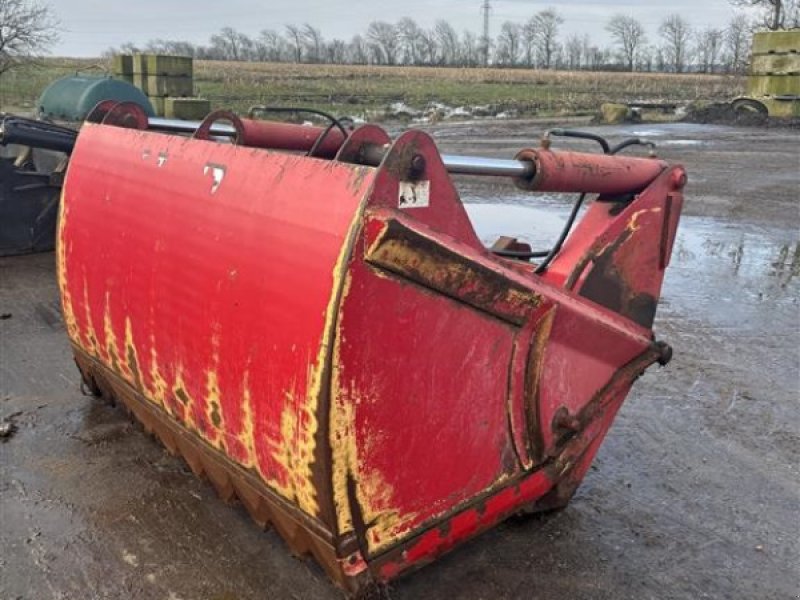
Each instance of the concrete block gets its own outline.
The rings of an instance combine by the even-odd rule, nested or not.
[[[194,94],[192,77],[179,76],[146,75],[146,93],[151,96],[159,96],[188,97]]]
[[[155,112],[159,116],[165,116],[165,98],[156,96],[147,96],[151,103]]]
[[[781,118],[795,118],[800,117],[800,100],[781,101],[779,100],[759,99],[768,109],[769,116]]]
[[[139,66],[140,72],[149,75],[169,76],[178,77],[193,77],[193,59],[190,57],[143,54]]]
[[[766,54],[754,55],[752,59],[750,72],[754,75],[787,74],[800,74],[800,53],[787,53],[785,54]]]
[[[754,75],[747,78],[747,96],[758,98],[760,96],[800,95],[800,75]]]
[[[139,73],[134,73],[132,76],[132,83],[137,87],[142,90],[145,95],[149,95],[148,90],[148,79],[147,75]]]
[[[752,52],[754,55],[758,54],[792,52],[800,52],[800,29],[785,31],[763,32],[755,33],[753,37]]]
[[[147,59],[148,55],[139,53],[132,54],[132,68],[134,74],[147,75]]]
[[[165,111],[164,116],[168,118],[191,120],[202,120],[210,113],[211,109],[209,99],[190,97],[179,98],[171,97],[164,98]]]
[[[119,78],[124,78],[133,74],[133,56],[129,55],[117,54],[112,57],[112,73]]]

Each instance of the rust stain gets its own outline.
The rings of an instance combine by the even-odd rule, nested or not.
[[[106,291],[105,298],[103,320],[105,339],[105,344],[106,360],[110,365],[114,372],[120,373],[129,383],[132,383],[132,376],[126,366],[123,370],[123,364],[120,358],[116,335],[114,331],[111,314],[110,303],[110,292]]]
[[[224,426],[221,404],[221,395],[217,373],[213,370],[206,371],[206,422],[207,426],[204,437],[213,446],[219,449],[224,448],[224,437],[222,433]]]
[[[637,292],[636,287],[625,278],[630,275],[620,261],[622,250],[632,238],[632,232],[636,231],[636,220],[632,219],[630,228],[625,229],[616,241],[608,246],[600,253],[592,257],[593,266],[587,275],[579,291],[581,296],[608,308],[647,328],[652,326],[657,306],[657,300],[650,294],[643,292]]]
[[[217,371],[220,363],[220,335],[216,328],[211,340],[212,352],[212,367],[206,371],[205,408],[205,437],[212,446],[219,449],[224,449],[224,436],[225,422],[222,407],[221,391],[219,384]]]
[[[386,223],[384,229],[367,250],[365,258],[367,262],[458,300],[518,326],[523,325],[531,311],[541,304],[541,297],[532,291],[511,281],[501,273],[470,260],[392,219]]]
[[[252,472],[241,469],[228,457],[214,450],[196,436],[185,437],[186,443],[176,447],[175,439],[183,434],[184,428],[155,407],[137,391],[125,388],[123,381],[104,365],[88,356],[82,349],[76,347],[76,357],[80,369],[92,377],[96,376],[104,395],[118,399],[150,430],[156,434],[167,448],[175,449],[199,472],[204,472],[222,497],[229,500],[233,493],[240,498],[244,506],[255,522],[262,527],[272,525],[297,555],[308,553],[312,554],[330,577],[344,589],[353,583],[344,572],[333,545],[326,536],[326,532],[314,522],[304,518],[298,509],[290,506]]]
[[[359,405],[373,401],[369,398],[359,396],[355,390],[347,389],[341,378],[340,368],[341,344],[346,340],[340,330],[336,337],[333,352],[333,373],[331,387],[330,428],[330,444],[332,452],[332,484],[338,531],[340,535],[354,532],[366,541],[369,552],[374,553],[392,544],[405,528],[405,524],[416,517],[415,513],[402,513],[394,504],[394,490],[381,474],[360,457],[356,434],[356,412]],[[342,299],[346,298],[350,290],[352,280],[348,273],[344,281]],[[370,445],[376,441],[368,437],[363,443],[362,450],[368,451]]]
[[[246,455],[245,460],[241,463],[245,467],[250,468],[257,465],[255,446],[254,425],[254,416],[252,406],[252,399],[249,381],[249,370],[244,372],[243,381],[243,387],[241,409],[242,428],[238,435],[238,439],[242,444],[245,449]],[[263,479],[263,473],[260,473]]]
[[[126,316],[125,325],[125,345],[126,351],[127,367],[131,374],[133,379],[132,383],[139,389],[143,389],[138,357],[133,335],[132,326],[130,318]]]
[[[174,381],[172,387],[172,392],[174,396],[178,401],[175,406],[177,412],[176,416],[188,427],[196,431],[198,430],[197,425],[194,420],[194,416],[193,412],[194,402],[187,390],[183,375],[183,367],[180,363],[176,365]]]
[[[150,367],[149,372],[152,389],[144,389],[145,395],[148,400],[161,407],[171,416],[175,416],[173,409],[167,401],[167,394],[169,387],[159,368],[157,352],[155,348],[155,340],[151,336]]]
[[[325,313],[321,341],[314,360],[309,361],[306,390],[302,397],[295,397],[294,387],[284,394],[285,405],[281,414],[280,440],[263,440],[274,448],[273,456],[285,469],[288,478],[281,480],[267,473],[257,459],[252,395],[246,374],[241,405],[242,427],[238,435],[247,455],[240,464],[247,468],[255,468],[263,481],[285,499],[295,503],[304,513],[316,517],[319,512],[317,493],[313,478],[318,425],[317,412],[323,389],[324,374],[330,352],[344,267],[352,248],[352,244],[343,244],[331,275],[331,292]],[[123,334],[114,330],[112,317],[110,292],[106,292],[103,319],[105,342],[102,346],[93,338],[97,348],[93,351],[91,342],[86,344],[87,354],[103,354],[97,357],[114,372],[138,389],[147,401],[158,406],[217,450],[223,448],[226,423],[217,370],[221,360],[218,338],[212,340],[214,347],[212,363],[206,370],[202,390],[189,391],[182,364],[176,364],[173,377],[168,377],[161,363],[154,334],[150,336],[149,365],[143,366],[135,340],[130,319],[125,320],[124,345],[117,339]],[[77,345],[83,348],[68,286],[67,259],[68,249],[63,237],[68,210],[63,201],[59,225],[58,278],[62,293],[62,305],[68,332]],[[363,185],[363,179],[374,171],[367,167],[356,170],[353,185]],[[352,239],[361,217],[360,209],[354,214],[345,239]],[[203,414],[196,414],[197,406],[193,392],[201,393],[205,400]],[[149,383],[142,378],[143,370],[147,371]],[[95,329],[88,316],[89,330]]]
[[[305,397],[299,404],[294,402],[292,396],[284,409],[281,420],[281,448],[293,445],[295,449],[290,457],[293,462],[291,471],[292,489],[286,491],[288,498],[294,500],[303,511],[312,516],[319,515],[319,504],[313,479],[313,466],[315,459],[316,437],[319,427],[317,413],[323,391],[323,383],[326,367],[326,360],[332,351],[337,317],[337,310],[342,292],[345,269],[351,250],[351,243],[343,243],[332,271],[330,288],[331,292],[326,309],[322,335],[316,359],[309,366]],[[344,238],[345,241],[351,240],[361,218],[360,208],[354,214]]]
[[[375,172],[373,168],[358,166],[360,167],[353,167],[353,173],[349,181],[349,189],[352,194],[356,194],[360,192],[364,181],[367,176]]]
[[[294,392],[288,390],[285,394],[286,404],[281,414],[280,423],[280,439],[267,441],[273,448],[272,457],[282,468],[285,474],[285,482],[274,479],[270,480],[270,484],[284,497],[299,504],[298,486],[302,487],[304,483],[303,479],[305,475],[302,462],[299,457],[299,450],[298,445],[299,439],[302,434],[298,420],[298,411]]]
[[[83,347],[89,354],[95,357],[98,357],[98,346],[97,335],[94,326],[89,300],[88,286],[85,273],[84,272],[83,283],[83,298],[85,318],[86,322],[85,329],[85,336],[87,343]]]
[[[529,351],[528,365],[525,375],[525,392],[524,397],[527,426],[529,449],[530,454],[536,462],[542,459],[543,443],[541,436],[539,408],[540,404],[539,397],[544,368],[544,362],[547,344],[548,344],[557,310],[554,306],[543,317],[532,339]]]

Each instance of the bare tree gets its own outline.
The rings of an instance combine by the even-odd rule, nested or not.
[[[784,0],[784,28],[791,29],[800,28],[800,0]]]
[[[714,28],[706,28],[697,34],[697,55],[700,61],[700,65],[704,73],[713,73],[718,58],[722,47],[723,37],[724,33],[723,30]]]
[[[434,32],[440,48],[440,59],[442,64],[449,65],[453,65],[457,63],[459,58],[460,45],[458,35],[454,28],[446,20],[438,20],[435,25]]]
[[[216,58],[223,60],[231,60],[235,61],[244,60],[247,58],[246,54],[252,45],[252,42],[245,34],[241,33],[230,27],[223,27],[218,34],[213,35],[210,39],[210,49]]]
[[[406,64],[418,65],[421,60],[421,44],[422,30],[414,20],[409,17],[404,17],[398,22],[397,27],[399,32],[401,47],[403,53],[403,57],[402,61]]]
[[[31,61],[48,50],[50,46],[58,40],[58,31],[59,23],[48,5],[42,4],[35,1],[19,0],[0,0],[0,75]]]
[[[462,35],[461,46],[461,65],[469,67],[474,67],[480,65],[482,59],[480,41],[477,35],[473,32],[469,30],[465,30]]]
[[[396,65],[400,39],[399,32],[397,27],[391,23],[380,21],[373,21],[369,26],[367,32],[367,38],[371,44],[377,62],[381,64]]]
[[[572,34],[567,39],[565,45],[565,52],[567,65],[570,70],[579,70],[582,66],[584,42],[582,38],[576,34]]]
[[[526,67],[533,67],[537,36],[537,23],[532,17],[522,27],[522,38],[523,60]]]
[[[770,30],[777,30],[785,27],[786,9],[787,0],[731,0],[731,3],[736,6],[749,6],[761,9],[762,13],[762,25]]]
[[[553,9],[546,9],[536,14],[533,18],[534,26],[536,33],[536,44],[538,53],[539,63],[543,68],[547,69],[551,68],[553,57],[557,49],[558,44],[557,40],[560,27],[564,21],[562,17]]]
[[[645,46],[638,52],[637,59],[637,70],[645,72],[652,72],[654,66],[656,50],[653,46]]]
[[[738,73],[744,73],[746,69],[747,61],[751,39],[751,35],[752,25],[744,14],[739,14],[732,18],[725,32],[725,37],[724,42],[728,57],[727,63],[731,71]]]
[[[496,60],[500,64],[511,66],[516,65],[519,57],[521,39],[522,35],[521,28],[516,24],[510,21],[507,21],[502,24],[497,40]]]
[[[687,61],[688,49],[688,45],[691,38],[691,28],[688,22],[679,14],[674,14],[667,17],[662,23],[659,29],[659,32],[664,42],[664,52],[666,61],[670,64],[675,73],[682,73]]]
[[[285,26],[287,40],[292,47],[294,52],[294,62],[299,63],[302,61],[303,44],[303,36],[301,28],[292,24],[290,24]]]
[[[436,63],[439,51],[438,44],[434,30],[420,29],[420,58],[422,63],[431,65]]]
[[[347,45],[342,39],[333,39],[327,44],[325,46],[327,62],[334,64],[344,64],[346,60]]]
[[[323,52],[324,40],[320,30],[307,23],[302,26],[301,36],[305,50],[306,61],[314,63],[322,62],[323,58]]]
[[[368,53],[366,45],[361,35],[355,35],[348,45],[347,50],[348,62],[355,64],[368,64]]]
[[[264,61],[280,62],[286,59],[288,53],[288,49],[286,40],[273,30],[266,29],[261,31],[256,42],[256,50],[259,60]]]
[[[629,71],[633,71],[641,45],[645,43],[645,32],[644,28],[640,22],[632,17],[620,14],[612,17],[606,28],[618,46]]]

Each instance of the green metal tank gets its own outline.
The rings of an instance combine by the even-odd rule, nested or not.
[[[83,121],[91,109],[103,100],[131,101],[137,103],[144,109],[148,116],[155,116],[152,104],[140,89],[127,82],[107,76],[75,75],[53,81],[43,92],[38,103],[38,109],[39,117],[55,120],[78,122]]]

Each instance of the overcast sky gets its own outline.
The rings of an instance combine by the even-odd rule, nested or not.
[[[128,41],[141,44],[152,38],[178,39],[203,44],[221,27],[230,26],[255,37],[263,28],[282,31],[286,24],[307,22],[321,29],[325,38],[349,39],[353,34],[363,32],[372,20],[395,21],[404,16],[411,16],[422,26],[431,26],[437,19],[446,19],[458,30],[471,29],[478,33],[482,26],[480,7],[483,0],[123,0],[100,1],[92,0],[49,0],[62,25],[61,41],[52,54],[63,56],[97,56],[108,48]],[[492,0],[492,35],[496,34],[502,22],[508,20],[522,22],[536,12],[549,7],[556,8],[564,18],[563,35],[588,33],[594,42],[601,45],[609,41],[604,25],[612,14],[623,13],[637,18],[646,26],[654,42],[659,22],[670,13],[680,13],[696,27],[723,27],[735,12],[727,0],[613,0],[565,0],[554,2],[534,0]]]

